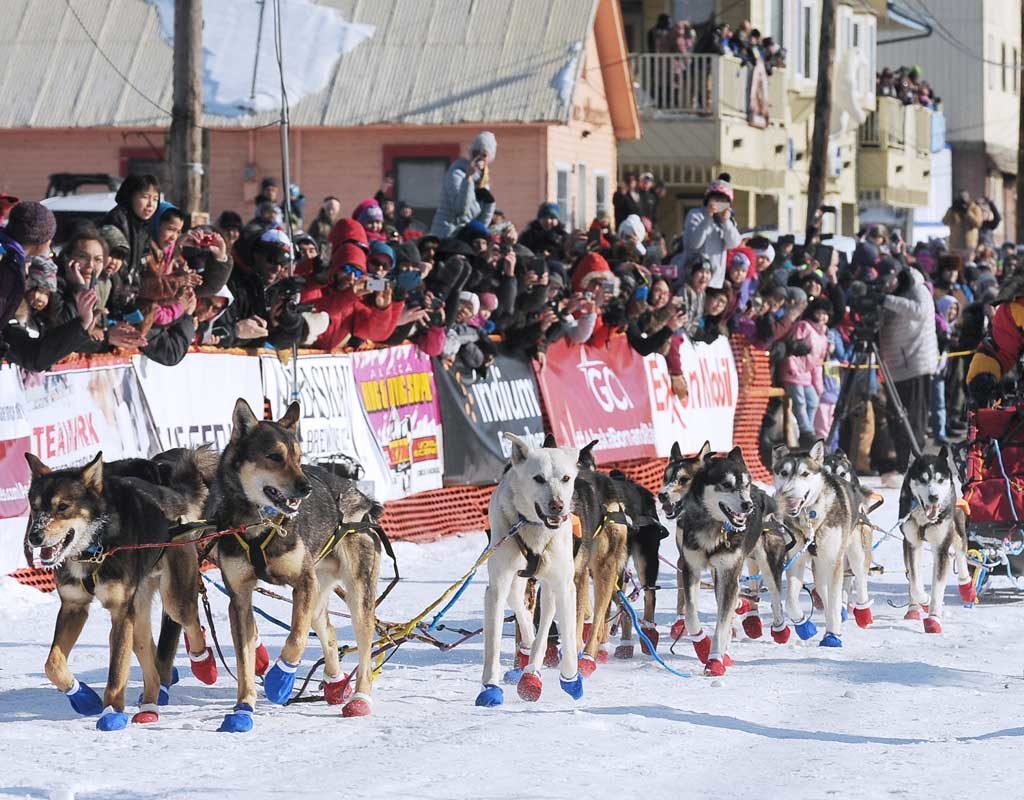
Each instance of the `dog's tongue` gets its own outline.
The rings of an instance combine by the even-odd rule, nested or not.
[[[40,548],[39,555],[40,560],[44,562],[48,562],[52,558],[54,549],[52,546],[49,546]]]

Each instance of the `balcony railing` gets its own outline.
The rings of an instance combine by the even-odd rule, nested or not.
[[[926,155],[934,151],[936,131],[935,124],[936,112],[918,105],[905,105],[896,98],[883,96],[877,98],[877,110],[869,113],[859,132],[859,141],[861,146],[866,147],[899,149]],[[938,132],[944,144],[944,117],[942,127]]]
[[[750,119],[753,69],[735,57],[710,54],[634,54],[630,56],[638,103],[643,112],[661,116],[675,116],[691,115]],[[768,80],[765,100],[769,117],[780,115],[785,101],[783,75],[777,70]]]

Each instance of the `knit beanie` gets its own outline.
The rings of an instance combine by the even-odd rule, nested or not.
[[[7,234],[22,245],[42,245],[52,240],[56,232],[57,226],[56,220],[52,212],[40,202],[34,201],[21,201],[11,208],[6,229]]]
[[[42,289],[51,293],[57,291],[57,274],[58,270],[56,264],[48,258],[41,256],[35,256],[29,259],[26,282],[26,289]]]
[[[496,294],[489,292],[483,292],[478,294],[481,309],[493,311],[498,307],[498,300]]]

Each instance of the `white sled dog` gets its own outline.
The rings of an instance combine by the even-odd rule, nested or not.
[[[495,549],[487,562],[488,584],[485,595],[483,688],[476,699],[476,706],[491,707],[503,704],[503,691],[498,684],[500,673],[500,651],[505,605],[512,605],[521,634],[523,647],[530,647],[530,657],[520,676],[515,670],[520,698],[534,702],[541,696],[542,684],[539,672],[552,622],[557,616],[559,630],[576,632],[576,592],[574,582],[573,536],[570,516],[578,457],[577,448],[534,448],[514,434],[504,434],[512,445],[511,464],[493,493],[489,507],[490,547]],[[559,685],[576,700],[584,691],[578,668],[577,635],[562,636]],[[539,630],[534,633],[533,616],[526,605],[526,583],[531,576],[541,584]]]

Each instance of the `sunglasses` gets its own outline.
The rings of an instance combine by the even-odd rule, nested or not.
[[[357,279],[363,277],[364,271],[357,267],[351,265],[345,264],[342,270],[344,274],[349,275]]]

